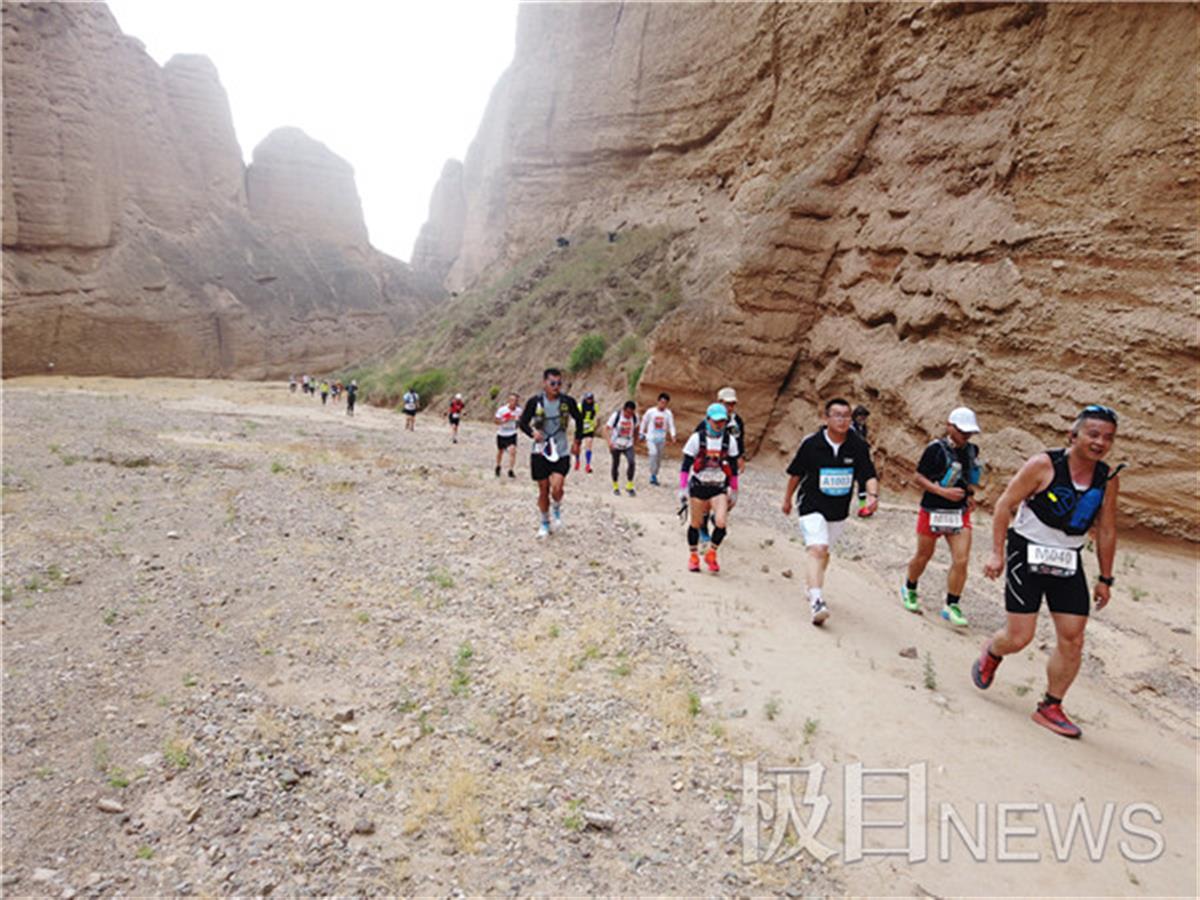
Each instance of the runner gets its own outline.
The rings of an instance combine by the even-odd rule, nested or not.
[[[787,469],[789,479],[781,511],[789,515],[798,489],[799,525],[806,547],[806,581],[814,625],[820,625],[829,617],[829,609],[821,595],[831,547],[835,545],[848,517],[851,495],[855,479],[860,478],[866,482],[871,511],[878,504],[878,481],[867,444],[850,428],[851,410],[847,401],[836,397],[825,404],[824,426],[803,440]]]
[[[737,458],[740,452],[738,439],[728,431],[729,413],[722,403],[713,403],[707,408],[703,433],[694,432],[683,447],[683,458],[680,475],[680,494],[681,508],[686,504],[690,514],[688,522],[687,539],[689,550],[688,571],[700,572],[699,538],[700,528],[711,510],[714,520],[710,546],[705,554],[705,562],[710,572],[720,572],[716,551],[726,536],[727,513],[736,505],[738,484]]]
[[[739,475],[744,469],[746,459],[745,455],[744,438],[745,433],[743,419],[736,413],[737,397],[735,389],[731,387],[726,387],[719,390],[717,396],[717,401],[725,407],[730,416],[728,427],[729,434],[738,440],[740,453],[738,457]],[[700,540],[702,544],[708,544],[713,524],[713,516],[711,512],[703,521],[700,531]],[[701,421],[693,431],[700,434],[705,429],[705,422]]]
[[[869,447],[868,426],[867,420],[870,414],[869,410],[863,405],[857,405],[852,412],[852,428],[863,440]],[[863,517],[869,517],[874,511],[867,512],[867,490],[864,482],[858,482],[858,516]]]
[[[320,384],[320,392],[321,400],[323,407],[327,404],[330,388],[328,381],[322,380]]]
[[[622,409],[615,411],[606,424],[606,431],[611,457],[611,473],[614,495],[620,495],[619,474],[621,456],[625,457],[627,470],[626,491],[629,496],[635,496],[634,476],[636,463],[635,448],[638,420],[635,401],[625,401]]]
[[[347,416],[354,416],[354,410],[356,403],[358,386],[356,380],[352,380],[346,388]]]
[[[593,441],[597,428],[597,418],[594,394],[590,391],[583,394],[580,406],[582,418],[582,440],[586,455],[586,473],[592,474]],[[577,448],[573,453],[575,471],[580,469],[581,455]]]
[[[562,527],[561,504],[563,498],[565,479],[570,469],[570,453],[578,457],[582,431],[582,414],[574,399],[561,392],[562,376],[560,369],[550,367],[543,372],[543,390],[526,402],[518,425],[519,429],[534,440],[531,456],[531,476],[538,485],[538,507],[540,515],[540,524],[537,537],[543,539],[549,536],[551,529],[551,509],[553,513],[553,530],[558,531]],[[573,444],[568,448],[567,428],[572,419],[576,425]]]
[[[1116,516],[1120,465],[1112,472],[1103,460],[1114,443],[1118,422],[1117,413],[1106,406],[1090,405],[1081,410],[1071,426],[1068,448],[1043,451],[1027,460],[995,504],[992,554],[984,575],[992,580],[1005,573],[1006,626],[985,642],[979,659],[972,666],[972,680],[978,688],[987,690],[1003,657],[1020,651],[1033,640],[1043,595],[1050,611],[1058,643],[1047,664],[1048,689],[1032,715],[1034,722],[1060,735],[1077,739],[1083,732],[1063,712],[1062,701],[1079,670],[1089,609],[1089,593],[1080,553],[1094,524],[1100,575],[1093,595],[1097,611],[1110,602],[1117,537]]]
[[[458,443],[458,433],[462,415],[465,405],[462,393],[456,393],[451,401],[449,405],[448,414],[452,443]]]
[[[650,471],[649,484],[653,486],[659,486],[658,473],[668,437],[673,444],[677,438],[673,415],[669,407],[670,395],[664,392],[658,395],[656,406],[648,411],[643,418],[639,435],[647,444]]]
[[[916,523],[917,548],[907,567],[906,581],[900,590],[903,607],[914,614],[922,612],[917,589],[919,579],[935,551],[938,537],[945,536],[953,561],[948,574],[946,601],[940,616],[957,627],[966,627],[968,622],[959,605],[967,575],[972,537],[971,514],[975,506],[972,494],[980,479],[977,445],[970,443],[970,437],[980,431],[975,413],[967,407],[958,407],[949,413],[945,436],[932,442],[926,447],[917,467],[915,483],[924,490]]]
[[[289,392],[295,394],[297,387],[297,380],[295,374],[289,376]]]
[[[302,389],[302,393],[307,395],[310,390],[310,377],[305,373],[302,377],[302,381],[301,385]]]
[[[405,430],[410,431],[415,431],[415,418],[420,407],[420,396],[410,385],[402,399],[403,407],[403,412],[405,416]]]
[[[502,458],[506,448],[508,451],[508,478],[515,478],[514,468],[515,464],[517,440],[517,426],[523,410],[520,404],[519,397],[516,393],[509,393],[507,403],[496,410],[495,417],[497,428],[497,448],[495,470],[495,476],[500,478]]]

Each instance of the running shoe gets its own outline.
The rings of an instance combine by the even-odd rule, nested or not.
[[[811,602],[812,618],[812,624],[816,626],[820,626],[828,619],[830,612],[823,599],[819,598]]]
[[[578,458],[576,458],[574,465],[574,470],[577,471],[580,469],[580,462]]]
[[[515,475],[514,471],[511,469],[509,470],[508,471],[508,477],[511,479],[515,479]]]
[[[698,554],[694,552],[689,554],[688,565],[688,572],[700,572],[700,558]]]
[[[1082,733],[1081,729],[1070,720],[1062,709],[1060,704],[1051,704],[1041,701],[1031,717],[1034,722],[1060,735],[1070,738],[1080,738]]]
[[[549,537],[550,531],[548,523],[544,522],[539,527],[537,534],[537,539],[544,539]]]
[[[636,491],[632,482],[627,484],[626,493],[630,496],[636,496]]]
[[[613,493],[616,497],[620,495],[620,489],[618,484],[614,482],[613,487]]]
[[[564,526],[560,510],[555,509],[552,514],[551,527],[554,532],[561,530]]]
[[[659,482],[656,476],[652,475],[649,479],[649,484],[653,486],[658,486]]]
[[[586,474],[590,474],[593,472],[593,468],[589,462],[586,467],[585,472],[586,470]]]
[[[706,565],[709,571],[716,573],[720,571],[720,568],[717,557],[717,552],[715,548],[710,546],[704,557]]]
[[[961,611],[958,604],[946,604],[941,611],[941,617],[946,621],[957,627],[965,627],[969,624],[966,617]]]
[[[902,604],[907,611],[919,614],[922,612],[917,590],[907,588],[906,584],[902,583],[900,593]]]
[[[1002,658],[993,656],[990,651],[991,642],[989,637],[984,643],[980,657],[973,663],[971,672],[972,680],[976,687],[984,690],[990,687]]]
[[[495,470],[495,475],[496,477],[500,477],[501,473],[501,467],[496,465]]]

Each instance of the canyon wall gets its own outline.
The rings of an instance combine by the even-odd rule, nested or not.
[[[838,394],[871,407],[874,441],[888,481],[900,483],[951,407],[967,403],[980,413],[993,494],[1026,454],[1062,443],[1074,412],[1088,402],[1108,403],[1123,414],[1113,460],[1131,463],[1122,477],[1122,516],[1161,533],[1200,539],[1200,482],[1197,477],[1198,268],[1198,9],[1197,5],[941,4],[599,4],[522,6],[514,61],[496,88],[460,175],[465,214],[433,203],[428,231],[440,237],[428,271],[456,290],[482,284],[531,251],[583,230],[654,226],[677,233],[675,253],[685,261],[685,300],[653,330],[638,400],[669,389],[689,420],[723,383],[738,386],[752,453],[785,455],[814,427],[821,401]]]
[[[3,372],[5,376],[52,371],[77,374],[275,377],[302,370],[327,371],[373,351],[438,302],[443,293],[433,279],[413,273],[407,265],[370,248],[350,165],[297,129],[279,129],[257,147],[249,170],[244,166],[224,89],[213,64],[203,56],[176,56],[160,68],[134,38],[126,36],[103,4],[5,3],[3,9],[4,146],[3,163]]]

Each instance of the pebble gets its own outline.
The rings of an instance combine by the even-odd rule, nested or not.
[[[39,867],[34,869],[31,875],[31,880],[40,883],[45,883],[54,880],[58,875],[58,871],[53,869]]]
[[[910,646],[904,648],[899,651],[899,656],[910,659],[916,659],[918,656],[918,652],[916,646]]]
[[[121,803],[111,798],[102,798],[97,801],[97,808],[101,811],[106,813],[115,814],[123,813],[125,809]]]
[[[555,742],[558,738],[558,731],[552,727],[542,732],[542,739],[547,742]]]
[[[614,828],[616,819],[613,815],[597,811],[583,810],[583,816],[584,820],[588,826],[600,830],[611,830]]]
[[[169,539],[174,540],[178,540],[180,537],[180,533],[176,531],[170,530],[172,531],[167,531],[166,536]]]
[[[783,578],[790,579],[794,578],[792,569],[785,569],[780,573]]]
[[[353,834],[364,835],[370,835],[375,833],[375,825],[373,821],[365,818],[360,818],[354,823],[353,830]]]
[[[354,720],[356,711],[353,707],[345,707],[335,712],[333,716],[333,720],[338,723],[347,723]]]
[[[1066,265],[1065,261],[1060,259],[1056,259],[1051,262],[1051,268],[1056,271],[1060,271],[1064,269]]]

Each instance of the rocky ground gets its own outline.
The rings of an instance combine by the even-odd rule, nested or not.
[[[769,466],[749,475],[721,577],[686,575],[672,489],[613,498],[603,474],[570,479],[564,531],[539,545],[524,457],[515,480],[493,477],[491,429],[468,423],[457,446],[431,414],[409,435],[393,412],[365,408],[354,418],[276,385],[68,378],[8,381],[4,396],[3,891],[60,897],[171,894],[804,894],[846,890],[935,894],[979,873],[818,864],[805,854],[784,864],[745,864],[734,832],[743,760],[885,762],[886,751],[946,762],[955,800],[991,796],[987,781],[955,770],[956,755],[974,755],[1002,777],[1012,756],[997,735],[1020,741],[1032,782],[1163,795],[1170,849],[1161,866],[1122,876],[1118,889],[1174,894],[1194,886],[1194,812],[1169,800],[1194,796],[1194,556],[1148,550],[1123,555],[1135,618],[1095,624],[1097,652],[1086,663],[1077,707],[1095,721],[1093,740],[1069,745],[1027,723],[1039,659],[1008,664],[1017,691],[983,704],[960,683],[983,630],[1000,620],[992,586],[974,580],[964,602],[974,621],[969,638],[899,612],[889,593],[910,541],[911,517],[898,501],[852,531],[830,581],[831,627],[813,630],[801,614],[802,562],[788,523],[775,511],[783,481]],[[988,892],[1052,891],[1057,885],[1002,865]],[[932,568],[930,598],[945,570]],[[943,683],[928,684],[933,659]]]

